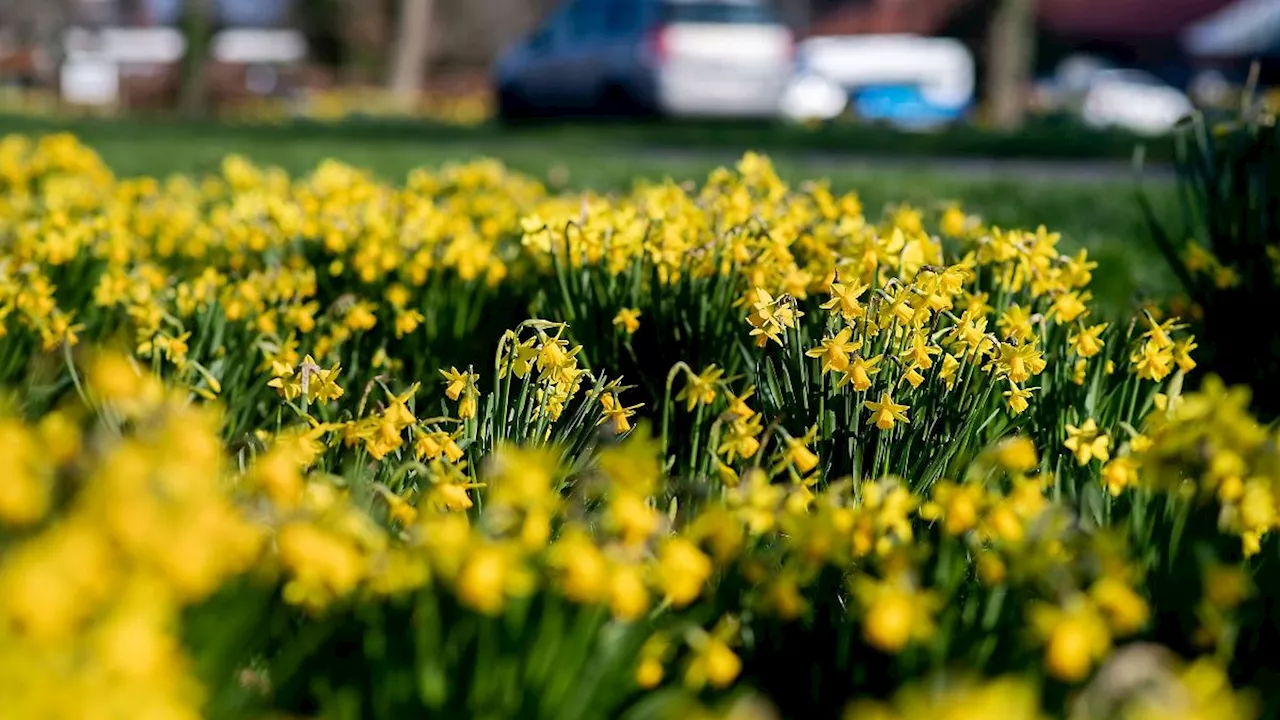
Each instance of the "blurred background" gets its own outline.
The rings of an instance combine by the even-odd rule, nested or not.
[[[1041,119],[1143,134],[1161,134],[1194,108],[1238,107],[1253,64],[1260,97],[1280,81],[1280,0],[0,0],[0,112],[270,119],[396,116],[458,124],[597,116],[659,119],[732,118],[820,127],[836,124],[879,124],[917,132],[964,125],[1010,130]]]

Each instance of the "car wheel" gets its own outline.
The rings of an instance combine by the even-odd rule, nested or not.
[[[517,92],[509,86],[499,88],[497,100],[497,118],[501,123],[508,124],[518,123],[532,118],[534,114],[532,106]]]
[[[651,112],[647,104],[637,97],[623,85],[619,83],[610,83],[600,97],[600,101],[597,107],[600,115],[610,118],[636,119],[649,116]]]

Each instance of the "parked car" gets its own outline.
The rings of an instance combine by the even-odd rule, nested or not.
[[[1144,71],[1130,69],[1116,70],[1102,70],[1092,76],[1082,109],[1083,119],[1088,125],[1099,128],[1115,127],[1146,134],[1159,134],[1169,131],[1178,122],[1194,111],[1194,107],[1186,94]]]
[[[506,53],[497,64],[495,81],[500,118],[514,119],[535,115],[594,113],[719,117],[776,117],[781,93],[791,73],[794,38],[767,0],[572,0],[551,16],[537,31]]]

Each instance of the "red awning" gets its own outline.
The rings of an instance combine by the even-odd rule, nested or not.
[[[1234,0],[1040,0],[1041,27],[1058,34],[1095,39],[1175,37],[1193,23],[1230,4]],[[934,34],[940,32],[952,15],[972,0],[878,0],[838,8],[818,19],[809,30],[810,35],[883,34],[888,33]]]
[[[817,36],[833,36],[867,34],[909,34],[932,35],[942,30],[952,13],[968,0],[881,0],[870,3],[856,3],[846,7],[839,7],[816,20],[807,34]]]
[[[1175,37],[1189,25],[1230,4],[1232,0],[1040,0],[1040,12],[1042,27],[1049,31],[1079,37],[1101,38],[1122,37]]]

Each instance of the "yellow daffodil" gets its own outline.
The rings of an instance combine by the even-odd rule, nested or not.
[[[1110,456],[1110,438],[1097,427],[1096,421],[1089,417],[1079,427],[1070,424],[1066,425],[1067,438],[1063,443],[1066,448],[1070,450],[1080,465],[1085,465],[1095,458],[1103,462],[1107,461]]]
[[[623,330],[626,334],[631,335],[635,333],[640,327],[640,323],[639,318],[641,313],[638,309],[632,308],[622,308],[615,316],[612,321],[613,325]]]
[[[881,430],[891,430],[896,422],[907,424],[910,422],[906,414],[910,408],[906,405],[895,403],[888,391],[882,393],[878,401],[865,401],[863,405],[873,413],[869,421]]]

